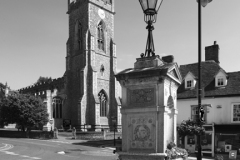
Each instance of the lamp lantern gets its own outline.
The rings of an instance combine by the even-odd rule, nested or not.
[[[202,7],[208,6],[206,5],[212,1],[213,0],[200,0],[201,4]],[[196,1],[199,2],[199,0]]]
[[[155,52],[153,38],[152,34],[152,30],[154,30],[154,28],[152,24],[156,22],[157,18],[157,14],[160,7],[163,1],[164,0],[139,0],[139,1],[144,13],[144,21],[149,25],[145,28],[148,29],[148,36],[146,48],[145,52],[145,56],[143,53],[142,56],[142,57],[146,57],[155,56],[154,50]]]

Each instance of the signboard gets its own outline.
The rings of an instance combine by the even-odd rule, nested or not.
[[[237,156],[237,150],[230,150],[229,153],[229,159],[235,159],[236,160]]]

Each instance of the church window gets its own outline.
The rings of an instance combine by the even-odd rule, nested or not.
[[[107,109],[107,97],[104,91],[102,90],[101,90],[98,95],[100,104],[100,117],[106,117],[107,115],[108,110]]]
[[[102,21],[98,24],[97,29],[97,39],[98,49],[105,51],[104,50],[104,43],[105,45],[104,40],[104,28],[105,30],[104,22]]]
[[[82,26],[80,22],[78,25],[78,49],[81,50],[82,48]]]
[[[82,36],[83,38],[82,31],[82,27],[81,23],[77,21],[75,28],[75,49],[77,50],[81,50],[82,48]]]
[[[53,110],[53,118],[62,118],[62,99],[57,97],[55,98],[53,98],[52,108]]]
[[[104,75],[104,71],[105,69],[103,65],[101,65],[100,72],[102,77]]]

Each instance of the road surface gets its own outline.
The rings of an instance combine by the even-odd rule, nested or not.
[[[0,138],[0,160],[97,160],[95,159],[102,160],[116,160],[117,156],[113,154],[113,150],[110,148],[91,147],[82,145],[79,143],[74,143],[65,141],[57,140],[46,140],[28,139],[6,138]]]

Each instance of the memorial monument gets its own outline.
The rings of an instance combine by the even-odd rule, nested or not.
[[[118,152],[120,160],[134,160],[136,159],[141,160],[145,159],[150,160],[155,159],[160,160],[165,158],[165,152],[168,142],[176,142],[177,128],[176,121],[177,123],[177,89],[182,80],[177,63],[174,62],[174,56],[167,56],[160,58],[160,55],[155,55],[152,33],[153,27],[152,23],[156,22],[156,18],[157,12],[163,0],[153,1],[157,4],[151,4],[154,2],[150,0],[139,0],[144,12],[145,16],[144,18],[147,24],[148,34],[146,52],[141,54],[141,58],[137,58],[133,68],[127,69],[124,70],[115,75],[117,79],[120,83],[122,88],[122,106],[121,110],[122,118],[122,151]]]

